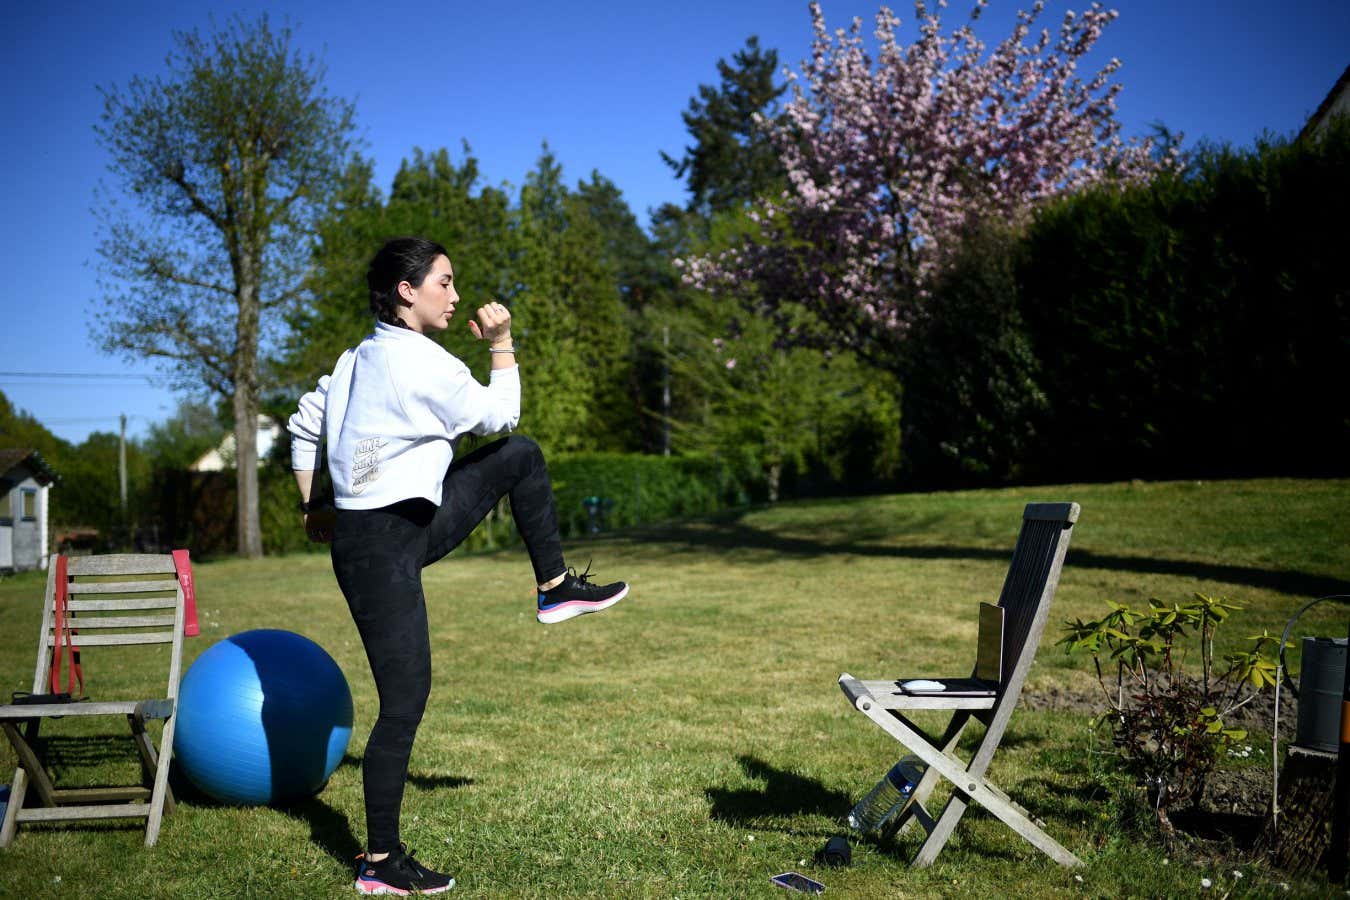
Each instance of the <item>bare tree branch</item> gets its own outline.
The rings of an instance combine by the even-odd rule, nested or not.
[[[193,278],[179,272],[172,267],[159,260],[153,260],[146,262],[149,275],[188,287],[196,287],[223,294],[230,297],[235,297],[235,291],[230,287],[214,282]]]

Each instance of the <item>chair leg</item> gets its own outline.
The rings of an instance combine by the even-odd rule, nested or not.
[[[925,805],[942,776],[938,770],[930,766],[914,790],[913,801],[905,806],[905,810],[884,828],[881,837],[885,840],[906,832],[916,821],[927,831],[931,831],[934,822]],[[939,748],[944,754],[949,754],[972,717],[969,711],[957,710],[952,715],[941,738],[936,741],[930,739],[923,741],[925,745]],[[869,717],[899,740],[904,746],[912,750],[915,744],[899,738],[900,731],[917,739],[921,737],[915,725],[898,712],[892,710],[888,716],[894,720],[894,725],[888,724],[885,717],[868,713]]]
[[[152,790],[158,767],[158,757],[152,741],[146,729],[144,718],[135,714],[128,714],[128,721],[132,731],[134,741],[141,759],[143,774]],[[166,790],[165,799],[165,809],[166,813],[173,813],[175,806],[175,800],[171,787]]]
[[[20,766],[27,774],[38,796],[39,804],[43,806],[57,806],[56,789],[32,745],[37,735],[36,721],[31,721],[22,734],[12,721],[5,721],[0,723],[19,759]]]
[[[161,747],[150,802],[150,807],[147,823],[145,846],[152,847],[156,843],[160,829],[162,816],[166,806],[166,799],[172,796],[167,782],[172,754],[172,743],[175,729],[176,717],[172,716],[165,721],[161,739]],[[172,801],[168,800],[170,812],[172,810]]]
[[[971,799],[976,799],[1007,825],[1057,862],[1067,866],[1080,865],[1081,861],[1047,835],[1008,800],[1002,791],[991,790],[983,775],[1002,733],[988,730],[969,765],[965,767],[933,744],[928,742],[903,720],[884,711],[873,708],[861,710],[892,737],[928,762],[930,774],[934,771],[953,784],[954,789],[942,814],[931,829],[912,865],[918,867],[930,865],[944,846]],[[944,743],[950,744],[956,739],[949,733]]]
[[[904,821],[898,823],[895,833],[903,834],[917,819],[926,829],[931,831],[932,818],[926,814],[926,804],[941,778],[940,773],[929,767],[914,792],[915,803],[911,805],[912,814],[905,817]],[[941,739],[936,743],[943,753],[951,753],[972,717],[969,711],[959,710],[954,712]],[[920,809],[924,812],[928,819],[925,823],[919,817]]]
[[[16,769],[5,811],[2,824],[0,824],[0,847],[8,847],[12,842],[16,832],[18,812],[22,808],[27,786],[26,772],[20,767]]]
[[[1059,864],[1070,867],[1083,864],[1076,856],[1053,839],[1031,820],[1029,814],[1020,806],[1007,798],[1006,794],[980,777],[971,777],[970,785],[981,804],[1012,830]],[[963,814],[972,795],[957,788],[930,838],[920,850],[913,863],[916,867],[931,864]],[[929,842],[935,843],[930,852]]]
[[[954,790],[947,804],[912,861],[911,866],[915,868],[927,867],[933,863],[949,839],[957,824],[967,808],[968,802],[964,794],[958,790]]]

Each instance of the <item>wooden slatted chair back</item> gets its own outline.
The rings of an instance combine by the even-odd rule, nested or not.
[[[171,554],[119,554],[66,558],[67,623],[72,632],[68,639],[83,651],[98,647],[136,647],[142,645],[168,645],[167,698],[176,697],[185,627],[185,598]],[[47,690],[58,633],[56,602],[58,572],[57,557],[51,557],[42,628],[42,652],[39,653],[33,691],[38,694]],[[64,662],[58,674],[64,684]]]
[[[1004,609],[1003,654],[1004,665],[1003,700],[1015,703],[1041,639],[1074,524],[1081,510],[1077,503],[1031,503],[1025,508],[1020,532],[998,603]]]

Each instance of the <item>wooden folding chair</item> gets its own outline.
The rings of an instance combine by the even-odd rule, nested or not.
[[[19,823],[143,817],[147,819],[145,846],[155,845],[163,813],[175,805],[168,784],[184,633],[196,634],[191,574],[186,550],[162,555],[134,554],[51,558],[44,601],[37,662],[31,695],[0,707],[0,723],[19,759],[0,827],[0,846],[9,846]],[[144,781],[134,786],[59,788],[40,753],[39,730],[45,718],[119,716],[128,721]],[[164,668],[167,680],[125,699],[83,698],[83,666],[92,647],[106,659],[112,652],[98,647],[168,645]],[[164,722],[157,751],[145,725],[148,720]],[[105,666],[109,680],[126,679],[122,667]],[[66,666],[66,691],[62,691],[59,679],[64,659]]]
[[[1080,507],[1073,503],[1034,503],[1026,505],[1021,530],[998,603],[1003,611],[1002,674],[990,696],[911,695],[900,680],[862,681],[844,672],[838,683],[857,709],[929,765],[906,805],[886,827],[882,837],[893,835],[917,821],[928,834],[911,864],[916,868],[932,864],[948,840],[972,799],[980,803],[1001,821],[1061,865],[1072,866],[1082,864],[1077,857],[1047,835],[1031,816],[985,776],[1011,717],[1043,633],[1051,601]],[[951,720],[938,740],[911,722],[906,713],[931,710],[951,711]],[[984,725],[985,731],[968,764],[954,753],[960,736],[972,718]],[[949,799],[940,816],[934,820],[924,805],[941,778],[954,786]]]

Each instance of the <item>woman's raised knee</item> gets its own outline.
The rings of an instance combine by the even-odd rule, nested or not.
[[[504,439],[503,451],[513,460],[518,460],[530,466],[541,466],[545,464],[542,450],[534,440],[522,435],[510,435]]]

